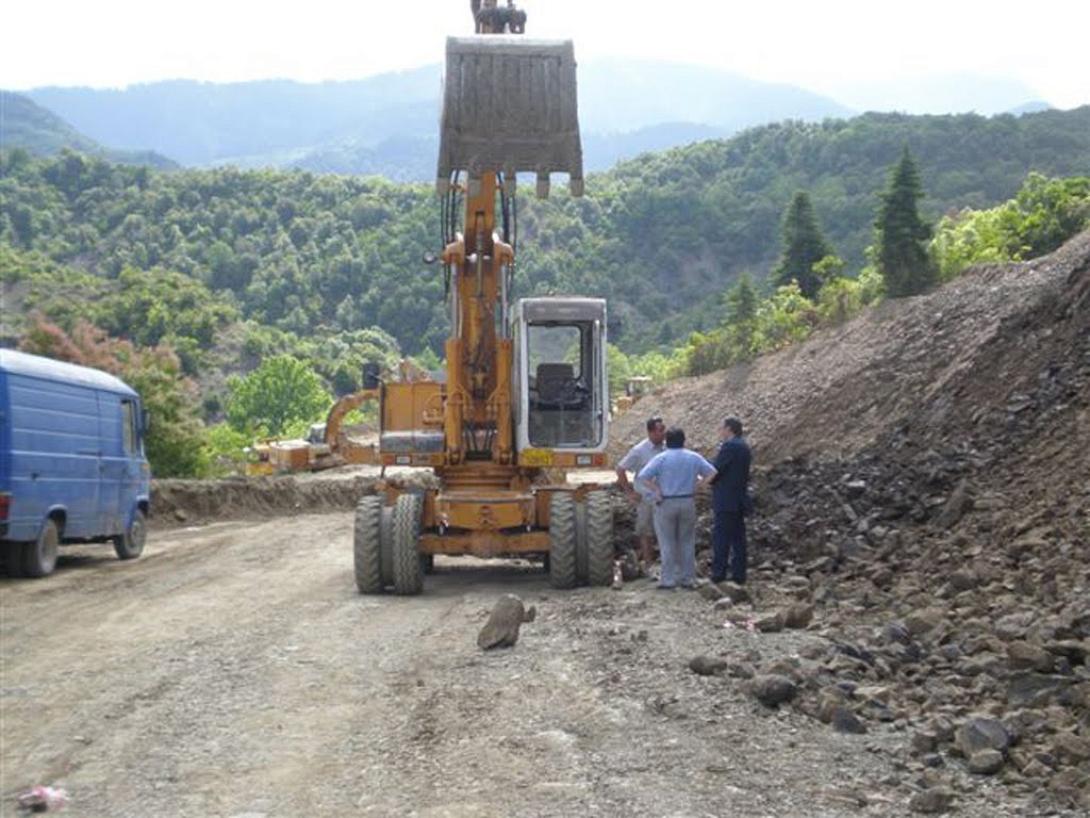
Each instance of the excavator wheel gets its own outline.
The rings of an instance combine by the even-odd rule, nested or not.
[[[592,586],[607,586],[612,583],[614,550],[612,502],[607,491],[593,491],[588,494],[585,501],[585,535],[586,569],[585,582]]]
[[[400,494],[397,499],[393,512],[393,584],[395,592],[400,595],[415,595],[421,593],[423,585],[423,571],[418,549],[418,542],[421,530],[422,510],[422,498],[415,494]]]
[[[388,588],[393,585],[393,570],[394,507],[384,504],[381,513],[380,536],[380,558],[381,574],[383,586]]]
[[[575,504],[576,558],[576,585],[588,585],[588,566],[587,529],[587,507],[585,503],[577,500]]]
[[[549,566],[550,582],[553,587],[559,589],[569,589],[577,586],[577,552],[576,507],[573,496],[566,492],[553,492],[550,501],[550,518],[549,527],[550,543]]]
[[[363,594],[377,594],[383,592],[385,584],[383,580],[381,560],[381,525],[383,506],[382,497],[369,496],[361,499],[356,508],[354,528],[354,555],[355,579],[359,592]]]

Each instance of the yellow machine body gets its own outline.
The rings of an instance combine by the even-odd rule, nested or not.
[[[571,44],[522,39],[497,29],[485,6],[476,26],[481,36],[449,39],[437,187],[443,207],[443,247],[438,259],[445,272],[451,328],[445,347],[445,380],[407,378],[378,385],[381,421],[377,459],[383,466],[430,467],[438,478],[433,488],[397,489],[393,480],[379,498],[363,498],[357,511],[354,540],[357,584],[362,592],[419,593],[422,572],[435,555],[514,556],[539,555],[548,561],[554,586],[608,582],[612,564],[612,515],[605,492],[547,479],[559,469],[604,467],[608,427],[605,302],[599,299],[554,297],[512,300],[517,230],[516,176],[521,172],[536,172],[538,196],[547,196],[549,171],[568,172],[574,195],[582,193],[582,161],[575,102],[575,64]],[[526,16],[512,7],[513,30],[521,32]]]

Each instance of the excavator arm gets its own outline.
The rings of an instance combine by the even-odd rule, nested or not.
[[[346,436],[342,436],[342,427],[344,419],[347,414],[370,400],[378,400],[381,392],[377,389],[365,389],[342,397],[332,406],[326,418],[324,440],[333,454],[342,454],[344,449],[353,445]]]

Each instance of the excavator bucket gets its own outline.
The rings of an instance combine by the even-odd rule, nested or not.
[[[547,196],[550,172],[568,173],[573,196],[583,194],[582,154],[577,113],[576,68],[572,42],[527,39],[521,36],[486,35],[448,38],[437,184],[440,194],[447,189],[452,172],[465,170],[471,178],[487,171],[503,172],[511,180],[517,172],[536,172],[538,196]]]

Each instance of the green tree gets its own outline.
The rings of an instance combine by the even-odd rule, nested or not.
[[[743,273],[736,284],[727,294],[727,318],[729,323],[736,324],[753,320],[756,314],[758,301],[757,294],[749,274]]]
[[[728,333],[724,340],[728,347],[726,357],[731,363],[750,358],[752,352],[755,320],[758,308],[758,296],[748,273],[743,273],[736,285],[727,294],[727,315]]]
[[[782,240],[783,246],[781,259],[773,274],[773,280],[779,286],[789,285],[792,280],[797,281],[802,294],[813,301],[823,283],[814,271],[814,265],[832,253],[821,233],[809,195],[803,191],[798,191],[795,195],[784,214],[782,228]]]
[[[906,145],[899,161],[892,171],[887,189],[882,195],[878,218],[875,223],[878,268],[884,280],[887,294],[893,297],[909,296],[924,292],[933,286],[936,280],[936,272],[927,250],[927,242],[931,236],[931,229],[919,216],[918,203],[923,194],[917,167]]]
[[[269,435],[282,435],[289,424],[317,421],[330,405],[331,399],[320,378],[305,363],[290,355],[278,355],[267,359],[255,370],[242,378],[235,376],[228,380],[229,396],[226,409],[228,422],[238,431],[262,430]]]

